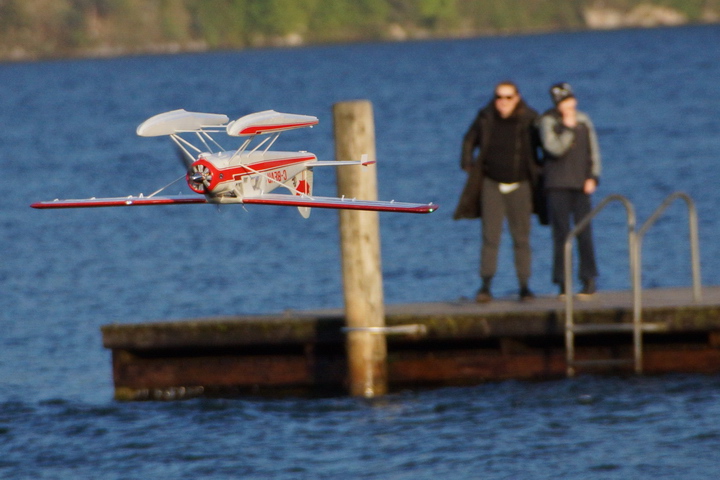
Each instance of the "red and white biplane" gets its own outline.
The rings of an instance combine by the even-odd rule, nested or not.
[[[167,186],[151,194],[124,197],[45,201],[31,204],[32,208],[70,208],[210,203],[215,204],[250,204],[292,206],[298,207],[303,217],[307,218],[312,207],[323,208],[418,213],[430,213],[438,208],[432,203],[425,204],[364,200],[339,197],[322,197],[313,195],[313,168],[319,166],[369,165],[373,163],[365,159],[358,161],[319,161],[315,155],[306,151],[294,152],[271,151],[270,148],[283,131],[316,125],[319,120],[313,116],[281,113],[271,110],[249,114],[231,122],[227,115],[192,112],[180,109],[153,116],[137,127],[137,134],[144,137],[169,136],[181,150],[188,171],[184,177],[194,195],[159,195]],[[239,148],[225,151],[210,134],[222,132],[232,137],[247,137]],[[251,148],[252,140],[264,134],[264,140]],[[271,193],[279,187],[286,189],[290,193]],[[195,144],[180,134],[192,137]]]

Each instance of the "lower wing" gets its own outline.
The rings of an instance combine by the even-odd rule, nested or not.
[[[190,196],[178,195],[176,196],[154,196],[150,197],[136,196],[105,198],[73,199],[48,201],[33,203],[31,207],[39,209],[76,208],[105,207],[137,206],[154,205],[189,204],[208,203],[206,198],[196,195]]]
[[[348,198],[308,196],[295,196],[279,194],[266,194],[255,197],[246,197],[241,202],[245,204],[258,204],[305,207],[357,210],[412,213],[431,213],[439,207],[433,203],[427,204],[409,203],[390,201],[380,201],[360,200]]]
[[[427,204],[409,203],[390,201],[378,201],[360,200],[348,198],[307,196],[298,196],[279,194],[266,194],[254,197],[246,197],[242,199],[228,198],[218,198],[217,202],[209,201],[204,197],[195,195],[191,196],[182,195],[172,196],[155,196],[149,197],[137,196],[101,198],[57,200],[32,203],[31,207],[39,209],[110,207],[115,207],[182,204],[227,203],[233,203],[321,208],[412,213],[431,213],[439,207],[431,203]]]

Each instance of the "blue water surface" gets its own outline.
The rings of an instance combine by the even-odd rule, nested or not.
[[[703,283],[720,285],[717,161],[720,156],[720,64],[717,60],[719,26],[535,35],[473,39],[44,62],[0,64],[0,156],[5,189],[0,214],[0,283],[0,478],[337,478],[564,478],[568,479],[715,478],[720,460],[720,382],[716,377],[588,378],[542,383],[503,382],[465,388],[400,393],[372,402],[348,398],[263,400],[243,399],[131,404],[113,402],[109,352],[102,348],[99,328],[106,324],[341,307],[342,303],[336,211],[317,210],[305,221],[295,209],[254,206],[197,206],[35,211],[28,204],[42,200],[150,193],[183,175],[168,139],[136,137],[136,125],[154,114],[179,108],[238,116],[266,109],[314,115],[321,120],[315,129],[284,133],[276,148],[313,151],[322,159],[334,158],[331,107],[342,100],[369,99],[374,105],[380,199],[439,203],[442,209],[429,216],[381,214],[385,302],[445,301],[472,296],[478,286],[479,222],[451,220],[464,177],[458,163],[462,135],[499,80],[515,79],[529,103],[540,112],[550,107],[548,85],[568,80],[598,129],[603,157],[603,175],[595,201],[615,192],[630,198],[642,223],[669,193],[680,190],[694,197],[699,213]],[[691,284],[686,209],[681,202],[672,205],[643,241],[643,285],[649,288]],[[629,288],[625,212],[618,203],[600,214],[594,223],[602,290]],[[535,223],[532,236],[534,275],[530,286],[539,294],[555,293],[550,280],[550,232]],[[506,235],[494,284],[496,295],[513,295],[517,290],[510,243]],[[316,193],[334,195],[334,172],[316,171]],[[181,181],[168,193],[188,193]]]

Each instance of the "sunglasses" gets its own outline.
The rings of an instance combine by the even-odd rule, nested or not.
[[[507,100],[511,100],[517,97],[515,96],[517,95],[506,95],[506,96],[495,94],[495,99],[498,100],[502,99]]]

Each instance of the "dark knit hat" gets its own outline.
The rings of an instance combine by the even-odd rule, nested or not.
[[[563,82],[552,85],[550,89],[550,94],[553,101],[555,105],[559,104],[559,103],[568,98],[574,97],[574,92],[573,94],[572,87],[567,83]]]

